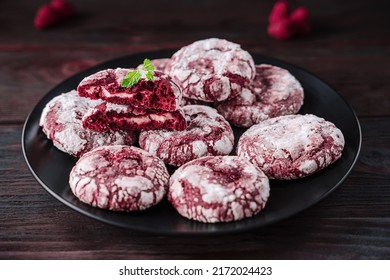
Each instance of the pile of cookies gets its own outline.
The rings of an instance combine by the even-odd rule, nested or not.
[[[44,132],[58,149],[80,158],[70,173],[69,183],[73,193],[82,201],[93,206],[116,211],[131,211],[147,209],[158,203],[166,196],[175,209],[186,218],[208,223],[236,221],[258,214],[265,206],[270,193],[269,179],[290,180],[308,176],[324,168],[340,158],[344,145],[343,134],[335,125],[317,116],[297,114],[303,104],[304,92],[298,80],[286,70],[272,65],[255,65],[251,55],[237,44],[221,39],[212,38],[195,42],[182,48],[171,57],[151,60],[155,70],[149,73],[142,72],[142,65],[135,69],[139,69],[139,80],[127,87],[123,82],[134,69],[106,69],[83,79],[76,90],[60,95],[48,103],[42,114],[40,123]],[[238,140],[235,155],[231,155],[235,141],[232,126],[248,128]],[[171,177],[165,165],[177,167]]]

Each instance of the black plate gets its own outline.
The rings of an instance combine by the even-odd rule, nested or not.
[[[311,113],[324,118],[334,123],[344,134],[346,143],[342,157],[332,165],[321,172],[303,179],[288,181],[271,181],[271,192],[269,200],[264,210],[254,217],[237,222],[212,224],[206,224],[188,220],[180,216],[166,200],[148,210],[134,213],[126,213],[116,212],[94,208],[79,201],[71,192],[68,183],[68,178],[71,168],[75,165],[76,159],[56,149],[43,133],[39,126],[40,115],[44,107],[53,97],[76,88],[78,84],[84,77],[106,68],[125,67],[134,67],[142,63],[144,58],[157,58],[170,57],[173,52],[168,50],[132,55],[112,60],[77,74],[63,82],[51,90],[35,107],[27,118],[23,129],[22,142],[24,156],[30,170],[39,183],[53,196],[64,204],[81,213],[97,220],[121,227],[152,233],[190,235],[218,234],[245,231],[278,222],[302,211],[322,200],[340,185],[348,175],[356,162],[361,146],[361,132],[358,120],[352,109],[342,97],[325,83],[313,75],[300,68],[273,58],[252,54],[256,64],[267,63],[287,69],[299,80],[305,91],[305,101],[300,113]],[[235,128],[236,141],[244,130]]]

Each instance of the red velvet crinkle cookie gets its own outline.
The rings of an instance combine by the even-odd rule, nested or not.
[[[266,175],[271,178],[284,180],[302,178],[323,169],[340,158],[344,147],[344,138],[342,133],[334,124],[314,115],[308,114],[306,115],[293,115],[283,116],[266,120],[249,128],[240,138],[237,147],[237,155],[246,158],[263,170]]]
[[[133,211],[146,209],[160,202],[166,193],[169,180],[169,174],[164,164],[161,160],[141,149],[132,146],[117,145],[113,146],[106,146],[100,147],[85,154],[80,158],[70,173],[69,182],[70,187],[75,196],[85,203],[95,207],[118,211]]]
[[[242,87],[246,87],[255,76],[255,67],[254,62],[251,56],[248,52],[241,49],[240,45],[221,39],[212,38],[198,41],[182,48],[172,56],[170,66],[167,72],[181,87],[183,92],[183,97],[210,102],[221,101],[232,98],[240,93]]]
[[[268,179],[262,171],[246,159],[235,156],[207,156],[189,162],[178,168],[170,178],[168,194],[168,199],[179,213],[186,218],[207,223],[226,222],[235,221],[250,217],[258,213],[264,208],[269,196],[270,189]]]
[[[102,102],[80,97],[75,90],[74,90],[56,97],[51,100],[44,108],[40,120],[40,126],[48,138],[52,140],[55,147],[62,151],[74,156],[78,157],[87,152],[97,147],[105,145],[117,145],[121,144],[130,145],[137,141],[137,134],[133,131],[122,132],[124,131],[105,133],[98,132],[83,128],[82,119],[89,108],[96,106]]]
[[[241,127],[249,127],[262,121],[267,119],[284,115],[295,114],[298,112],[303,104],[304,96],[304,92],[302,86],[296,78],[286,70],[279,67],[264,64],[256,65],[256,75],[254,80],[249,84],[248,88],[244,88],[238,96],[230,100],[219,103],[216,107],[219,113],[225,117],[231,124]]]
[[[139,143],[140,147],[163,160],[167,164],[179,166],[189,161],[203,156],[212,155],[227,155],[232,151],[234,142],[234,137],[232,129],[227,121],[212,108],[200,105],[187,105],[182,108],[184,112],[187,122],[187,129],[182,131],[152,130],[154,131],[142,131],[139,138]]]
[[[165,111],[149,109],[138,108],[126,105],[122,105],[110,103],[102,103],[88,110],[83,119],[83,123],[84,127],[101,132],[132,130],[155,130],[159,129],[176,130],[182,130],[186,129],[186,121],[183,113],[181,109],[174,111]]]
[[[122,87],[122,82],[129,71],[133,71],[135,69],[128,69],[118,68],[116,69],[108,69],[100,71],[83,79],[79,84],[77,89],[80,96],[95,99],[101,99],[105,101],[117,104],[131,105],[131,106],[149,109],[156,109],[168,111],[175,111],[180,107],[181,99],[181,90],[177,84],[167,75],[162,72],[157,71],[153,71],[154,79],[151,81],[142,76],[141,80],[135,85],[128,87]],[[144,75],[146,75],[146,71],[138,70]]]

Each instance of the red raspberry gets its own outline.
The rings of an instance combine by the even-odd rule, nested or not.
[[[51,4],[51,7],[57,11],[61,18],[67,18],[72,16],[75,14],[75,10],[73,6],[68,2],[65,0],[52,0]]]
[[[74,7],[69,3],[65,0],[52,0],[51,4],[45,4],[40,7],[37,12],[34,20],[34,24],[37,29],[45,29],[54,25],[61,21],[74,15],[75,11]]]
[[[284,0],[280,0],[275,3],[271,12],[269,16],[269,22],[270,24],[278,21],[281,19],[286,18],[288,18],[290,13],[290,8],[288,3]]]
[[[295,10],[292,13],[290,17],[291,22],[292,22],[295,27],[297,33],[300,34],[304,34],[310,32],[311,28],[311,23],[308,10],[304,7],[300,7]]]
[[[59,18],[57,12],[53,9],[51,5],[47,4],[44,4],[38,9],[34,20],[34,24],[37,29],[45,29],[53,25],[58,22]]]
[[[290,20],[289,18],[282,18],[284,19],[280,19],[277,21],[269,24],[267,31],[269,36],[279,40],[286,40],[290,38],[295,34],[295,30],[294,26]]]

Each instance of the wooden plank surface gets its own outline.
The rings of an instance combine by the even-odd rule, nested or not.
[[[79,15],[69,22],[46,31],[35,30],[32,24],[35,11],[44,1],[17,1],[5,0],[0,3],[0,221],[0,259],[247,259],[390,259],[390,80],[390,5],[388,1],[295,1],[295,5],[306,5],[312,13],[315,28],[313,34],[285,42],[276,41],[268,37],[265,32],[267,17],[274,1],[222,1],[142,1],[132,8],[127,1],[95,1],[90,0],[74,1]],[[153,50],[178,48],[199,38],[220,37],[237,42],[250,51],[278,58],[305,68],[330,84],[351,104],[360,119],[363,133],[363,145],[357,165],[342,186],[321,202],[300,214],[271,226],[240,234],[209,237],[176,237],[152,235],[126,230],[98,222],[73,211],[50,196],[35,180],[28,170],[21,151],[21,135],[24,120],[37,102],[55,85],[74,74],[98,63],[120,56]],[[127,15],[130,7],[133,15]]]

